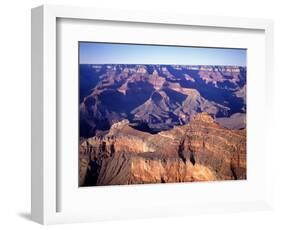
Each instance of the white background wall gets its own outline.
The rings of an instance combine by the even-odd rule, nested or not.
[[[122,9],[132,9],[160,12],[171,12],[178,13],[234,16],[271,18],[275,20],[275,85],[276,97],[281,98],[280,94],[281,72],[279,66],[281,51],[281,17],[279,1],[269,0],[252,1],[248,0],[235,0],[231,1],[221,0],[166,0],[159,1],[145,0],[56,0],[43,1],[29,0],[2,0],[0,8],[0,26],[1,30],[0,39],[0,64],[1,68],[0,95],[0,174],[1,187],[0,192],[0,229],[36,229],[41,227],[29,220],[30,200],[30,8],[43,4],[62,4]],[[234,214],[192,216],[177,218],[103,222],[97,223],[54,226],[46,227],[54,229],[76,229],[80,228],[91,229],[153,229],[174,229],[178,228],[185,229],[256,229],[281,229],[281,193],[280,178],[281,151],[279,146],[281,129],[280,122],[280,107],[271,112],[275,114],[276,130],[271,137],[276,139],[275,152],[273,153],[275,158],[275,174],[277,182],[275,186],[275,199],[276,207],[273,212],[238,213]]]

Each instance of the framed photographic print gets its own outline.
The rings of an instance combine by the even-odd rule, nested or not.
[[[159,216],[185,215],[191,213],[219,212],[267,209],[271,207],[272,178],[270,165],[271,155],[269,132],[272,127],[269,112],[274,103],[271,87],[273,83],[273,25],[270,20],[221,17],[204,17],[143,12],[131,12],[58,6],[41,6],[32,10],[32,219],[43,224]]]

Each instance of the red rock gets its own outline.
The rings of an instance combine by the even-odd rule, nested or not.
[[[168,131],[164,131],[157,134],[151,134],[137,130],[130,126],[128,121],[124,120],[113,125],[108,133],[102,138],[93,137],[82,141],[80,145],[80,186],[96,185],[159,183],[202,181],[242,179],[246,179],[246,130],[231,130],[222,127],[218,124],[206,113],[202,113],[195,116],[189,124],[175,127]]]

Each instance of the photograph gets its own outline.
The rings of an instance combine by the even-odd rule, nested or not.
[[[78,72],[79,86],[78,93],[79,103],[78,107],[79,147],[79,187],[115,185],[202,182],[247,180],[247,147],[246,126],[247,102],[246,98],[247,84],[247,49],[231,47],[206,47],[152,44],[111,43],[90,41],[78,41]]]

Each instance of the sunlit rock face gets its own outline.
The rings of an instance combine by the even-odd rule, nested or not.
[[[222,127],[213,120],[212,117],[205,113],[195,115],[189,124],[176,127],[168,131],[159,132],[158,134],[153,134],[142,132],[131,127],[128,121],[122,121],[113,125],[107,135],[101,138],[93,137],[80,142],[80,185],[105,185],[128,184],[157,183],[182,182],[222,180],[241,179],[246,179],[246,134],[245,130],[231,130]]]

